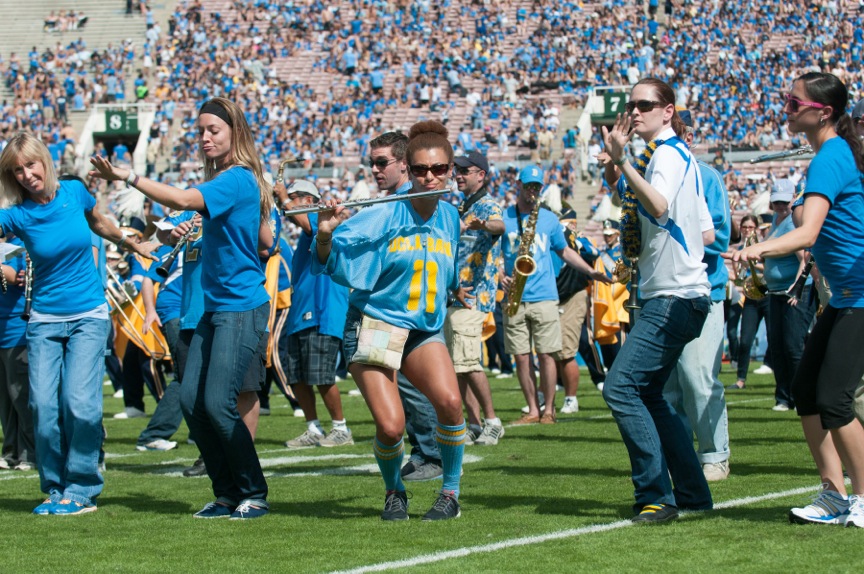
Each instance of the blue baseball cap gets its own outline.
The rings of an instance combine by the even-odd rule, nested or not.
[[[544,171],[539,167],[532,165],[528,165],[521,170],[519,174],[519,181],[524,184],[533,183],[538,183],[542,185],[544,182]]]

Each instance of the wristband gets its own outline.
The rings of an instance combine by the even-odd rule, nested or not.
[[[126,238],[124,234],[119,241],[117,243],[118,248],[119,248],[123,249],[127,242],[126,243]]]
[[[622,156],[619,160],[613,160],[613,164],[618,167],[619,167],[623,166],[626,162],[626,157]]]
[[[129,174],[125,180],[127,184],[133,187],[137,187],[140,177],[130,169]]]

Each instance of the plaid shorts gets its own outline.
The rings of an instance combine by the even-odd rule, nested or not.
[[[303,383],[312,386],[334,384],[335,380],[338,355],[341,349],[342,341],[336,337],[320,334],[317,327],[311,327],[288,336],[288,347],[286,372],[289,384]]]

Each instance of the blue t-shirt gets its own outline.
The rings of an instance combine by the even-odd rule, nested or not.
[[[720,174],[713,168],[699,161],[705,199],[713,222],[715,233],[715,242],[705,247],[703,261],[707,266],[706,270],[711,287],[711,300],[717,303],[726,299],[726,287],[728,280],[728,270],[720,254],[728,252],[731,229],[731,214],[727,190]]]
[[[171,320],[180,318],[181,314],[183,274],[183,253],[178,255],[169,269],[169,274],[165,279],[157,273],[157,269],[164,263],[173,250],[173,246],[164,245],[153,254],[159,259],[152,263],[146,275],[155,283],[163,284],[156,298],[155,309],[160,321],[163,325]]]
[[[37,204],[28,199],[8,209],[0,210],[0,227],[4,233],[13,233],[22,239],[33,263],[33,276],[32,309],[40,314],[70,315],[88,312],[105,303],[104,291],[93,259],[91,233],[85,214],[93,209],[96,204],[95,200],[78,180],[61,181],[54,199],[46,204]]]
[[[26,328],[27,324],[21,317],[25,305],[24,288],[19,286],[13,281],[8,281],[8,291],[4,294],[0,293],[0,349],[7,349],[26,345]],[[2,264],[15,270],[16,274],[27,266],[24,253]],[[6,242],[12,245],[23,246],[23,242],[18,237],[14,237]]]
[[[313,259],[317,260],[317,256],[312,252],[314,235],[317,231],[318,214],[312,213],[308,215],[312,234],[301,233],[291,264],[293,288],[291,304],[286,324],[286,334],[290,335],[311,327],[317,327],[319,333],[342,339],[348,307],[348,288],[334,282],[330,277],[313,274],[312,269]]]
[[[196,328],[204,312],[204,296],[201,286],[202,264],[202,238],[203,232],[201,227],[196,227],[190,236],[186,244],[182,255],[177,257],[183,259],[183,275],[180,314],[180,329],[184,330]],[[170,216],[165,220],[175,225],[192,220],[197,212],[191,211],[184,211]]]
[[[424,222],[407,200],[375,206],[362,210],[337,228],[334,234],[331,254],[325,266],[320,265],[316,254],[312,259],[314,272],[330,274],[337,283],[351,287],[350,304],[369,316],[399,327],[427,332],[438,332],[445,322],[448,291],[458,288],[457,262],[460,233],[460,219],[456,207],[441,201],[437,202],[437,210]]]
[[[537,265],[535,273],[528,277],[523,293],[522,302],[559,301],[556,283],[556,272],[551,254],[562,251],[567,245],[561,225],[553,213],[542,207],[539,211],[531,254]],[[514,263],[519,253],[520,239],[520,229],[517,219],[517,208],[514,204],[504,211],[505,234],[502,238],[502,250],[505,266],[505,274],[512,276]],[[529,213],[520,213],[523,233],[528,221]]]
[[[864,219],[864,186],[861,179],[863,175],[855,168],[855,161],[847,142],[840,137],[834,137],[825,143],[810,163],[805,192],[805,203],[808,195],[817,194],[826,197],[831,205],[818,237],[811,250],[815,258],[820,271],[829,282],[832,294],[829,304],[835,308],[864,307],[864,280],[861,273],[861,265],[864,260],[864,228],[861,224]]]
[[[195,186],[203,196],[206,208],[202,211],[203,223],[203,251],[207,253],[207,259],[202,271],[201,283],[204,293],[205,312],[246,311],[254,309],[268,302],[269,296],[264,286],[265,276],[257,251],[260,222],[260,190],[250,169],[236,166],[219,174],[212,180]]]

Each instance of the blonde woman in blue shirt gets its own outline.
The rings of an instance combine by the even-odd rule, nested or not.
[[[363,394],[376,423],[374,451],[387,491],[382,520],[408,520],[406,492],[400,476],[404,450],[402,437],[406,423],[396,384],[396,369],[400,370],[416,388],[426,395],[436,410],[438,421],[436,436],[443,463],[443,487],[436,501],[423,520],[451,519],[460,516],[459,486],[466,429],[455,372],[441,330],[445,320],[448,291],[452,291],[466,307],[464,293],[459,289],[457,271],[460,219],[456,208],[433,197],[372,206],[345,221],[336,201],[328,203],[336,210],[320,213],[315,246],[318,258],[313,260],[313,271],[327,273],[338,283],[352,287],[344,340],[349,369]],[[431,120],[412,126],[406,155],[412,182],[412,193],[446,188],[453,165],[453,151],[443,124]],[[388,353],[380,343],[389,336],[391,342],[405,337],[400,358],[398,345],[391,345]],[[370,349],[367,338],[373,336],[371,319],[381,322]],[[391,356],[389,362],[376,360],[382,353]]]

